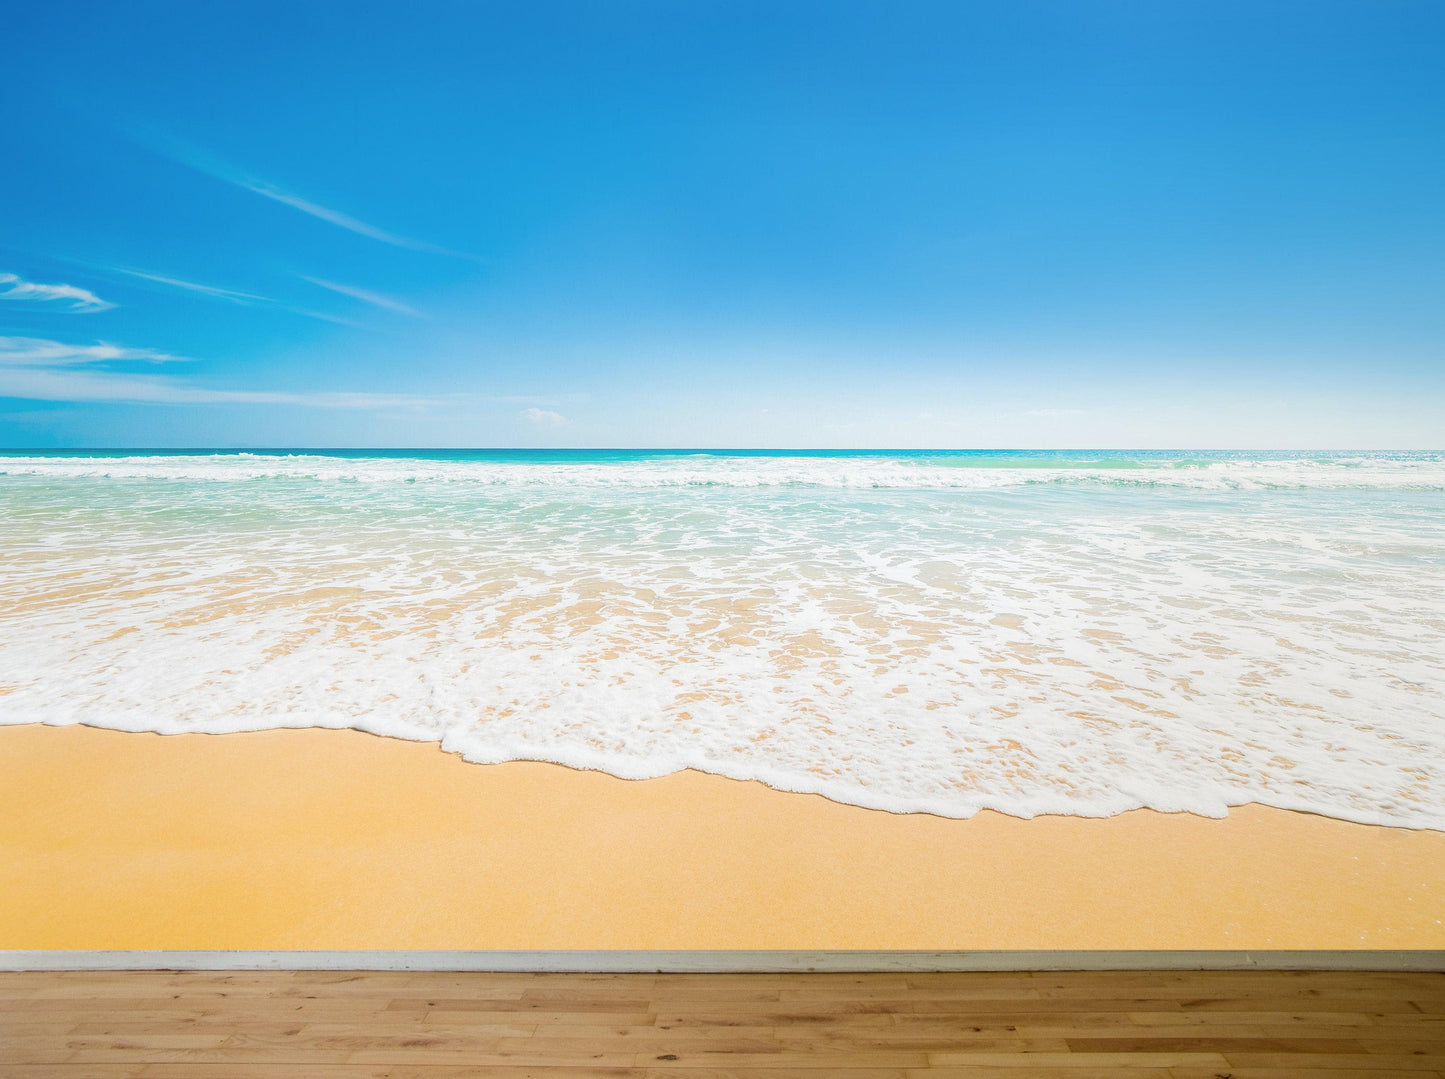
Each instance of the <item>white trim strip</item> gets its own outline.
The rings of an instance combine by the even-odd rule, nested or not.
[[[1239,951],[840,951],[536,950],[532,951],[468,950],[404,951],[0,950],[0,971],[203,970],[317,970],[551,972],[855,972],[1134,970],[1348,970],[1445,972],[1445,950]]]

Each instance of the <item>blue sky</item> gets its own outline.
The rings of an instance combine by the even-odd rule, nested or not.
[[[955,446],[1442,447],[1445,433],[1445,5],[1389,2],[753,3],[151,3],[10,5],[0,46],[11,102],[0,114],[0,446]]]

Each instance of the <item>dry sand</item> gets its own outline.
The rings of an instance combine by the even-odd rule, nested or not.
[[[0,948],[380,949],[384,948],[1195,949],[1445,948],[1445,833],[1371,827],[1249,805],[1220,820],[1140,811],[1105,820],[1057,817],[1022,820],[985,812],[970,820],[887,814],[693,772],[638,782],[544,764],[473,765],[427,744],[317,729],[165,737],[76,727],[0,727]]]

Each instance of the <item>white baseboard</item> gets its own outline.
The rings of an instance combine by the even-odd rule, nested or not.
[[[211,970],[316,970],[557,972],[851,972],[1162,970],[1349,970],[1445,972],[1445,950],[1238,951],[925,951],[571,950],[253,951],[155,950],[0,950],[0,971]]]

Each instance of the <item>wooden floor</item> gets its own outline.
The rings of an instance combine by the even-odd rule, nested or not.
[[[462,1079],[468,1077],[654,1076],[693,1079],[784,1077],[1116,1076],[1206,1079],[1310,1076],[1330,1079],[1445,1076],[1445,973],[1096,972],[1092,973],[603,975],[551,974],[266,972],[0,973],[0,1075],[7,1079],[281,1079]]]

